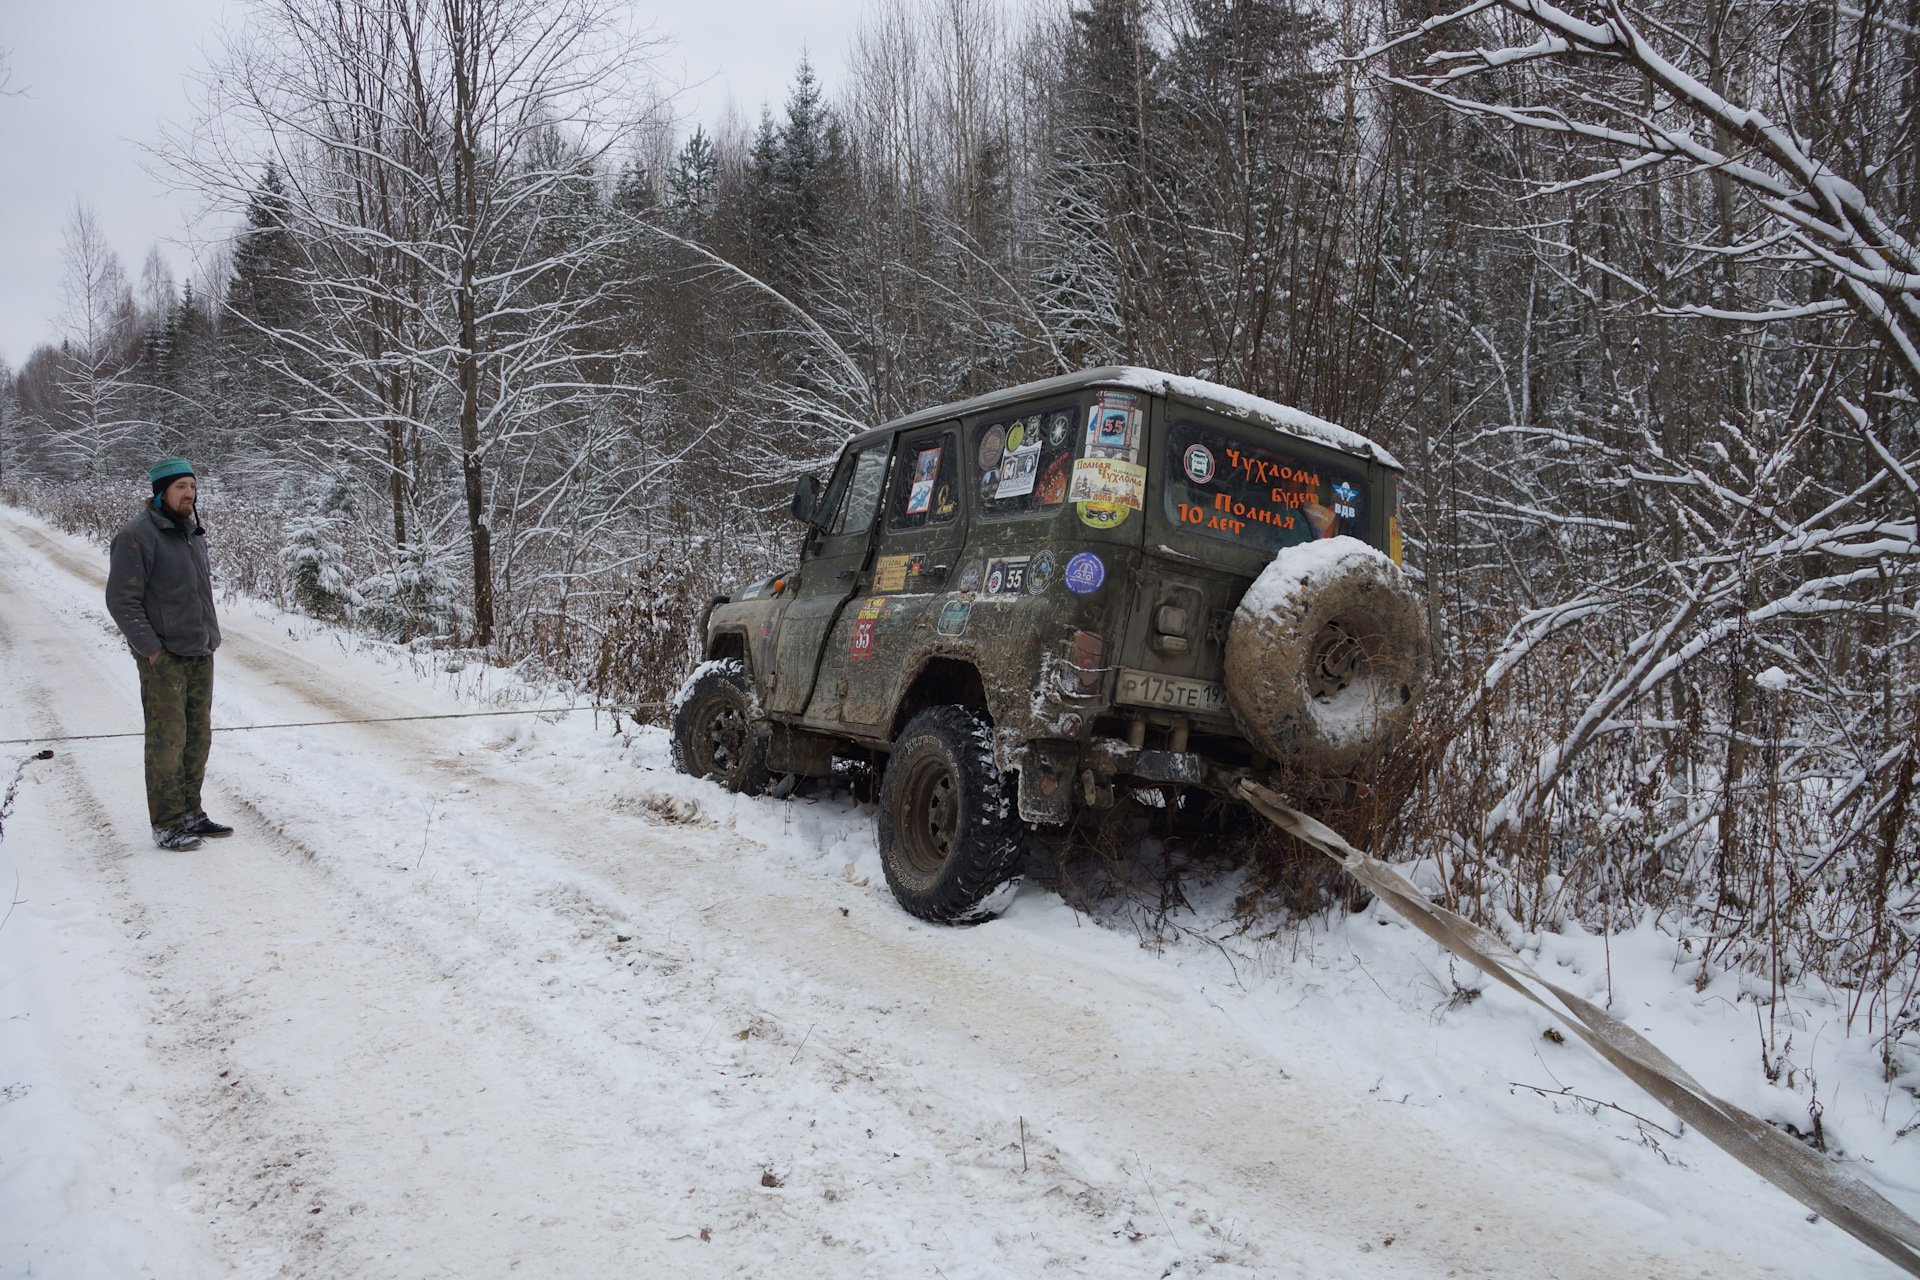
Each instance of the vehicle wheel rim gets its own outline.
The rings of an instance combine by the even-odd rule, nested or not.
[[[1347,623],[1338,620],[1328,622],[1315,638],[1308,664],[1308,681],[1311,694],[1321,700],[1330,699],[1345,689],[1359,673],[1367,655],[1356,630]]]
[[[911,772],[896,819],[898,829],[903,837],[898,843],[907,866],[916,873],[929,876],[937,872],[950,854],[959,825],[959,794],[953,774],[944,761],[929,759],[918,762]]]
[[[701,719],[695,739],[704,776],[729,777],[745,758],[748,730],[746,717],[742,709],[725,700],[716,700]]]

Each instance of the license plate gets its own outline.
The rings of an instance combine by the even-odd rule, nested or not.
[[[1199,713],[1226,714],[1228,709],[1225,687],[1222,683],[1162,675],[1124,667],[1119,673],[1118,688],[1115,701],[1119,703],[1164,707]]]

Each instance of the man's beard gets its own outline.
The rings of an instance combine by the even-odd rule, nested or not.
[[[163,496],[162,501],[162,509],[170,518],[183,523],[192,518],[193,514],[192,508],[181,510]]]

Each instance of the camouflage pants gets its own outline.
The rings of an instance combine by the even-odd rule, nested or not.
[[[145,722],[145,780],[151,823],[155,828],[176,826],[202,811],[201,791],[210,744],[210,715],[213,672],[213,656],[185,657],[163,651],[157,662],[138,661]]]

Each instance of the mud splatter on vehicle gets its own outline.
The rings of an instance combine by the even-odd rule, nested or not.
[[[1288,771],[1340,775],[1391,744],[1424,690],[1427,660],[1422,614],[1398,565],[1397,461],[1368,439],[1300,411],[1207,382],[1136,368],[1108,367],[1017,387],[911,415],[850,439],[827,482],[800,476],[791,512],[806,528],[796,567],[715,602],[704,619],[704,664],[677,702],[672,722],[680,768],[734,787],[790,789],[798,778],[830,776],[836,757],[880,764],[878,836],[889,883],[902,906],[925,919],[953,922],[990,915],[1019,871],[1020,825],[1068,823],[1078,809],[1111,806],[1118,787],[1192,788],[1230,797],[1237,779]]]

